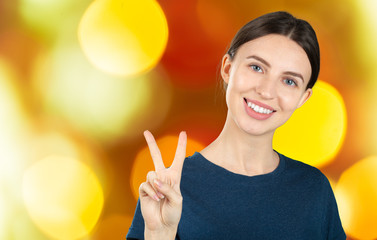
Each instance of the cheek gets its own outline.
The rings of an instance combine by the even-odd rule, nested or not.
[[[228,99],[228,97],[236,94],[241,92],[246,88],[245,83],[242,79],[242,78],[232,76],[229,80],[226,92],[226,96]]]
[[[298,107],[301,97],[302,96],[298,94],[294,94],[290,93],[291,94],[284,94],[279,97],[280,101],[280,105],[283,110],[294,112]]]
[[[240,75],[235,78],[233,78],[228,87],[229,88],[230,86],[231,93],[234,94],[241,94],[250,91],[253,85],[253,79],[243,76]]]
[[[229,103],[233,93],[233,86],[231,82],[228,82],[228,83],[225,94],[225,100],[228,107],[229,109]]]
[[[242,97],[242,92],[244,92],[246,87],[243,85],[246,85],[241,83],[243,82],[238,79],[237,79],[234,78],[229,81],[225,95],[225,97],[226,103],[229,109],[230,105],[238,104],[239,101]]]

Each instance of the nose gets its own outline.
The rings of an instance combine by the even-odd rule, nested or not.
[[[256,91],[258,95],[265,99],[271,99],[275,97],[276,95],[276,86],[275,82],[271,79],[263,78],[265,79],[260,79],[256,87]]]

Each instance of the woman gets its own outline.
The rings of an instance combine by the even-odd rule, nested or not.
[[[142,183],[139,190],[140,196],[133,222],[126,239],[285,239],[347,239],[340,221],[335,199],[327,178],[316,168],[291,159],[273,150],[272,145],[273,136],[276,129],[287,121],[294,111],[305,103],[310,97],[319,73],[319,48],[315,32],[308,23],[285,12],[277,12],[264,15],[246,24],[235,36],[227,53],[223,58],[221,68],[221,75],[226,86],[227,117],[223,130],[216,140],[199,153],[185,159],[186,132],[180,134],[174,162],[170,168],[165,168],[159,150],[151,133],[146,130],[145,135],[156,170],[148,173],[146,182]]]

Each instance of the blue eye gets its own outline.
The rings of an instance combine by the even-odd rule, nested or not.
[[[261,67],[260,67],[256,65],[251,65],[251,67],[254,71],[258,72],[262,72],[262,71]]]
[[[287,85],[292,86],[297,86],[296,82],[294,80],[290,79],[284,79],[284,81]]]

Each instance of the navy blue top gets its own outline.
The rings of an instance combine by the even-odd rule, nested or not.
[[[342,227],[334,195],[327,179],[319,170],[302,162],[296,161],[279,154],[280,160],[278,167],[272,173],[254,176],[247,176],[233,173],[205,159],[200,153],[196,152],[193,156],[186,158],[183,166],[181,182],[181,191],[183,198],[183,206],[181,219],[178,228],[176,239],[185,240],[205,239],[210,240],[253,239],[274,240],[311,239],[315,240],[328,239],[345,240],[346,236]],[[144,239],[144,223],[140,208],[140,202],[138,201],[133,221],[126,239]]]

